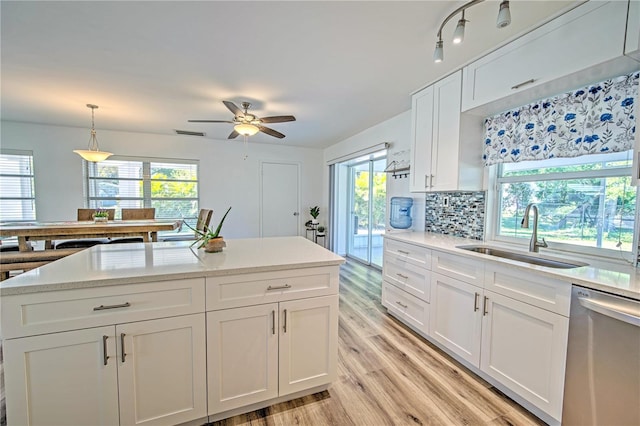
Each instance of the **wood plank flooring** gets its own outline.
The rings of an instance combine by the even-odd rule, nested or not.
[[[544,425],[541,421],[409,329],[387,313],[381,304],[381,273],[350,260],[342,266],[340,274],[339,351],[338,380],[326,391],[216,422],[214,426],[249,425],[369,425]]]

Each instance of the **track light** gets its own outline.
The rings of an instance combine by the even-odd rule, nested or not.
[[[461,44],[464,39],[465,23],[466,25],[467,20],[465,18],[464,11],[463,9],[461,18],[458,22],[453,35],[453,41],[452,39],[453,44]]]
[[[484,1],[485,0],[472,0],[455,10],[444,19],[437,33],[437,39],[436,46],[433,57],[434,62],[438,63],[443,61],[444,55],[443,49],[442,32],[444,25],[455,16],[460,13],[462,14],[461,19],[459,19],[453,35],[453,43],[458,44],[462,43],[464,39],[464,34],[467,20],[465,18],[465,10],[474,5]],[[497,28],[503,28],[507,26],[511,23],[509,4],[509,0],[503,0],[500,4],[499,12],[497,20]]]
[[[498,17],[497,20],[497,28],[503,28],[507,26],[511,23],[511,18],[509,4],[509,0],[503,0],[500,4]]]

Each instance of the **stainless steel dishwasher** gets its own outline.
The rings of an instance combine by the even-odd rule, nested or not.
[[[590,425],[607,426],[640,425],[640,302],[573,285],[572,293],[562,422],[563,426],[585,426]]]

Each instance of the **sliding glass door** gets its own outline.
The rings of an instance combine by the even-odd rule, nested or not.
[[[382,237],[385,227],[386,187],[386,174],[384,170],[386,166],[386,157],[371,158],[350,164],[348,174],[349,207],[347,255],[367,264],[382,267]]]

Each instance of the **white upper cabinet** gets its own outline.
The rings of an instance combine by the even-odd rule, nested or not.
[[[472,63],[464,68],[462,104],[462,111],[466,111],[529,89],[533,89],[558,78],[592,67],[622,56],[624,52],[628,2],[619,1],[605,2],[591,1],[576,8]],[[544,86],[540,92],[533,91],[528,101],[549,95],[544,91],[550,86]],[[638,49],[638,24],[635,20],[635,47],[629,46],[628,49]]]
[[[640,62],[640,0],[630,0],[629,5],[627,23],[624,54]]]
[[[460,112],[462,72],[457,72],[414,94],[412,98],[412,146],[410,191],[415,192],[442,191],[468,189],[481,189],[481,141],[471,140],[470,146],[463,146],[463,136],[469,126],[465,123],[461,126],[462,118]],[[478,135],[481,127],[477,126],[476,132],[471,131],[468,133]]]

